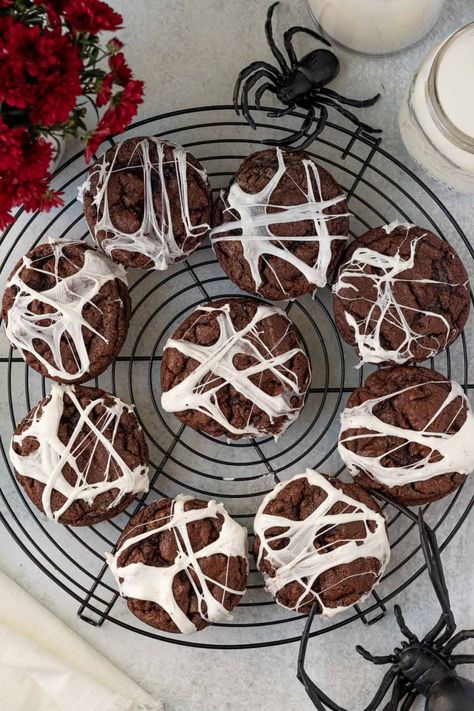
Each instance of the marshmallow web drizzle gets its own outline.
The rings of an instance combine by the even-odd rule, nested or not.
[[[112,262],[94,249],[85,249],[83,266],[70,276],[64,277],[59,276],[59,260],[68,260],[67,251],[68,246],[82,244],[75,242],[51,242],[50,247],[56,264],[52,272],[44,270],[36,262],[42,263],[45,259],[44,255],[33,261],[28,255],[23,257],[18,267],[6,284],[6,289],[15,287],[17,292],[8,313],[5,329],[7,337],[11,344],[23,352],[30,352],[38,362],[42,364],[50,377],[57,377],[65,381],[77,380],[88,373],[90,366],[89,354],[84,337],[83,329],[87,329],[103,341],[108,342],[104,335],[95,329],[82,315],[84,307],[92,303],[104,285],[112,280],[119,279],[127,284],[124,268]],[[55,279],[55,286],[40,292],[36,291],[22,280],[21,273],[25,268]],[[76,360],[76,369],[74,373],[69,373],[64,366],[60,347],[63,342],[69,345],[69,350]],[[48,347],[54,362],[50,362],[36,350],[34,341],[43,341]],[[29,308],[35,299],[52,308],[50,313],[36,314]]]
[[[277,315],[283,316],[288,323],[287,328],[281,339],[283,342],[293,325],[284,312],[272,306],[259,305],[251,321],[242,330],[236,330],[232,321],[229,303],[219,307],[209,306],[199,306],[195,311],[206,313],[218,312],[217,320],[220,330],[219,338],[215,344],[207,346],[192,343],[184,339],[169,339],[164,349],[175,348],[186,357],[196,360],[199,365],[182,381],[163,394],[161,400],[163,409],[168,412],[178,412],[186,410],[195,410],[210,417],[234,435],[257,436],[263,433],[251,424],[251,411],[245,427],[240,428],[231,424],[219,406],[218,393],[221,388],[231,385],[255,406],[267,414],[272,424],[276,418],[284,417],[279,434],[291,424],[298,416],[303,404],[295,408],[290,404],[293,396],[304,397],[306,390],[300,391],[296,374],[284,365],[299,353],[306,355],[301,347],[296,347],[278,355],[273,354],[279,345],[280,340],[271,347],[267,346],[260,336],[260,324],[264,319]],[[278,395],[267,394],[252,381],[249,376],[256,376],[268,370],[282,384],[282,393]],[[234,359],[239,353],[253,358],[256,362],[241,371],[234,366]]]
[[[227,569],[231,558],[238,557],[246,559],[247,531],[229,516],[222,503],[209,501],[205,508],[185,511],[185,503],[193,498],[189,496],[179,495],[172,502],[171,513],[152,522],[148,521],[145,525],[155,524],[155,528],[139,533],[145,526],[137,525],[132,531],[136,529],[136,533],[125,538],[115,554],[106,554],[106,560],[116,580],[122,596],[154,602],[166,611],[181,633],[189,634],[196,631],[196,627],[177,603],[173,591],[173,583],[175,576],[181,572],[185,573],[197,598],[199,615],[208,622],[216,622],[224,618],[231,619],[232,615],[226,610],[224,603],[227,595],[243,595],[244,591],[236,590],[209,577],[202,570],[199,560],[214,555],[223,555],[228,558]],[[169,530],[174,536],[178,551],[175,561],[172,565],[164,567],[149,566],[140,562],[119,567],[118,561],[122,553],[131,547],[157,534]],[[187,527],[190,524],[220,516],[224,520],[217,539],[198,551],[193,551]],[[214,597],[209,586],[218,587],[223,591],[219,599]]]
[[[254,530],[260,541],[257,564],[259,568],[263,557],[271,564],[275,572],[273,576],[265,575],[265,587],[275,598],[280,590],[290,583],[298,583],[302,589],[301,595],[294,609],[299,612],[300,607],[316,599],[323,615],[331,617],[351,606],[326,607],[321,597],[328,589],[318,590],[318,578],[325,572],[338,566],[352,563],[361,558],[376,558],[381,564],[377,576],[374,572],[374,586],[378,583],[389,561],[390,551],[384,517],[336,488],[321,474],[308,469],[305,474],[295,476],[290,480],[279,484],[264,499],[255,517]],[[303,478],[307,479],[309,484],[323,490],[327,496],[311,514],[301,521],[293,520],[280,515],[266,514],[265,509],[290,482]],[[333,544],[318,549],[314,547],[319,535],[323,537],[331,530],[352,522],[362,522],[366,531],[363,538],[343,541],[338,547],[328,550]],[[338,501],[346,505],[339,514],[328,513]],[[282,540],[287,543],[281,549],[275,550],[269,545]],[[280,529],[281,533],[274,533],[275,528]],[[343,579],[338,584],[358,574]],[[370,531],[369,524],[375,529]]]
[[[404,428],[384,422],[373,412],[376,408],[403,393],[426,387],[429,383],[415,384],[384,396],[368,400],[360,405],[345,409],[341,416],[341,434],[338,447],[341,457],[352,474],[356,475],[359,471],[364,471],[379,482],[389,487],[399,486],[429,479],[442,474],[451,473],[469,474],[474,468],[474,416],[469,402],[461,386],[455,381],[432,381],[436,386],[445,382],[449,389],[442,404],[420,431]],[[412,444],[420,445],[427,448],[427,453],[422,459],[402,467],[386,466],[382,463],[385,457]],[[466,418],[460,429],[454,433],[432,431],[431,426],[458,397],[460,405],[452,422],[466,410]],[[365,456],[354,452],[347,448],[346,444],[352,442],[364,442],[375,437],[387,439],[387,451],[377,457]],[[371,433],[345,436],[347,430],[360,428]]]
[[[109,161],[105,152],[93,169],[86,182],[79,190],[78,200],[82,201],[84,192],[90,191],[91,178],[97,173],[98,179],[93,205],[97,208],[97,220],[94,227],[95,236],[102,231],[108,234],[99,245],[112,258],[114,249],[143,254],[150,260],[152,268],[163,271],[171,264],[185,257],[193,249],[186,249],[187,241],[203,236],[211,229],[207,223],[192,225],[189,203],[187,170],[195,171],[207,185],[207,174],[186,160],[187,153],[182,147],[163,142],[155,137],[148,137],[138,142],[127,165],[123,166],[116,166],[122,143],[118,143]],[[144,197],[143,208],[143,218],[139,228],[133,233],[122,232],[113,222],[109,205],[108,186],[112,175],[142,168]],[[170,164],[174,167],[178,189],[178,199],[185,236],[182,246],[178,245],[174,235],[172,217],[173,198],[168,194],[168,179],[164,173]],[[154,195],[153,182],[155,178],[159,179],[161,198],[161,218],[157,217],[153,201]],[[171,161],[165,159],[165,146],[172,147],[173,157]],[[157,159],[152,159],[150,143],[156,148]]]
[[[267,264],[274,274],[283,293],[286,292],[268,258],[272,256],[280,258],[295,267],[309,282],[317,287],[324,287],[327,282],[327,275],[332,256],[332,242],[339,240],[347,241],[347,235],[329,235],[328,225],[331,221],[348,215],[348,213],[333,215],[324,212],[347,198],[344,194],[327,200],[316,197],[313,182],[317,185],[317,195],[322,196],[321,183],[317,165],[311,160],[303,159],[306,181],[306,191],[300,185],[294,184],[306,198],[303,204],[286,206],[272,205],[271,197],[286,172],[283,152],[277,147],[278,168],[274,175],[259,193],[248,193],[242,190],[237,181],[232,183],[226,201],[222,192],[221,199],[225,204],[224,212],[239,216],[238,218],[224,223],[211,231],[211,240],[215,243],[227,241],[236,241],[241,243],[244,257],[249,266],[255,285],[255,291],[259,291],[262,281],[260,260]],[[275,236],[270,230],[271,226],[310,220],[314,226],[314,234],[307,236]],[[315,264],[307,264],[288,249],[285,242],[318,242],[319,249]],[[238,229],[242,233],[238,236],[224,234]],[[268,208],[277,208],[277,212],[269,212]]]
[[[113,401],[109,406],[102,397],[91,400],[86,406],[81,403],[73,386],[54,383],[49,399],[45,404],[41,403],[31,413],[29,424],[21,434],[14,434],[10,448],[10,459],[17,473],[43,483],[42,505],[47,518],[57,521],[76,500],[92,504],[98,495],[116,489],[116,495],[108,508],[116,507],[126,494],[148,491],[148,466],[138,465],[132,470],[116,450],[114,444],[119,431],[121,418],[124,413],[133,412],[133,407],[107,393],[107,400]],[[64,400],[66,395],[76,409],[77,421],[68,442],[64,444],[58,435],[65,405]],[[99,446],[103,447],[108,455],[107,467],[100,482],[93,483],[87,481],[92,472],[93,460]],[[38,443],[38,448],[26,456],[16,453],[12,445],[21,445],[24,441],[31,438]],[[65,496],[65,502],[59,509],[52,511],[51,500],[54,490]],[[64,476],[63,469],[68,464],[76,476],[75,484],[70,484]],[[96,406],[103,408],[103,413],[97,420],[91,416]],[[85,453],[90,456],[83,462]]]
[[[348,262],[342,266],[337,282],[333,287],[333,292],[343,301],[352,301],[363,298],[359,295],[358,280],[371,280],[375,299],[364,299],[368,304],[366,318],[357,319],[346,311],[345,316],[347,322],[353,331],[361,361],[358,367],[363,363],[383,363],[387,361],[398,364],[403,364],[414,358],[413,349],[415,345],[423,349],[425,359],[432,357],[447,347],[451,333],[451,327],[448,321],[442,314],[399,303],[394,293],[394,286],[399,283],[438,285],[454,288],[468,284],[456,284],[428,279],[417,279],[402,276],[404,272],[414,268],[418,244],[427,233],[411,240],[409,258],[402,258],[399,248],[392,257],[366,247],[357,248]],[[435,319],[442,324],[447,336],[440,341],[436,338],[436,345],[431,348],[426,345],[426,334],[419,333],[409,324],[409,318],[413,312],[424,315],[429,322]],[[400,345],[395,349],[387,349],[383,347],[383,325],[389,325],[401,332]],[[406,240],[410,239],[409,231],[415,225],[394,222],[383,228],[388,235],[400,226],[406,229]],[[368,273],[367,269],[374,269],[374,273]]]

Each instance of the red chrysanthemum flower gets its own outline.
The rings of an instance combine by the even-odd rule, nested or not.
[[[10,128],[0,116],[0,174],[8,170],[15,170],[18,166],[22,159],[24,139],[27,132],[25,128]]]
[[[66,0],[64,11],[64,16],[73,31],[79,33],[83,33],[96,34],[101,31],[113,31],[117,29],[121,26],[123,19],[121,15],[113,10],[109,5],[101,0]]]
[[[21,180],[30,181],[49,178],[49,168],[52,158],[53,152],[52,145],[43,138],[39,137],[34,140],[29,139],[25,142],[21,161],[18,166],[18,175]]]
[[[112,73],[108,73],[104,78],[100,84],[100,88],[97,92],[96,99],[96,106],[99,108],[107,104],[111,98],[112,92],[113,81],[113,77]]]
[[[89,161],[105,138],[111,134],[120,133],[125,129],[136,114],[138,105],[143,101],[143,82],[138,80],[130,80],[123,90],[112,96],[111,106],[106,110],[94,132],[92,133],[87,142],[85,152],[86,161]]]
[[[82,92],[81,77],[82,64],[77,47],[68,35],[62,35],[60,30],[49,30],[34,26],[27,26],[19,22],[11,22],[11,18],[0,18],[3,31],[0,35],[0,100],[4,101],[11,107],[31,110],[29,117],[32,124],[52,125],[66,121],[75,105],[78,97]]]

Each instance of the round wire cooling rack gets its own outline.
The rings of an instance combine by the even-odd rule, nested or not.
[[[259,573],[251,566],[248,591],[229,622],[214,625],[192,637],[162,634],[142,624],[128,612],[104,563],[104,553],[113,548],[126,524],[139,507],[155,499],[183,493],[222,500],[231,514],[252,531],[252,519],[262,497],[278,482],[310,467],[338,477],[345,472],[337,455],[338,416],[351,390],[364,380],[370,369],[358,368],[354,350],[341,342],[333,321],[329,288],[286,305],[286,310],[300,330],[313,364],[313,379],[302,414],[276,444],[271,437],[228,443],[191,430],[160,409],[159,371],[163,344],[177,325],[193,308],[209,299],[239,293],[218,266],[208,242],[187,259],[165,272],[129,272],[133,309],[128,338],[116,362],[94,383],[135,404],[149,443],[151,460],[151,489],[114,520],[86,528],[63,527],[46,521],[23,495],[8,461],[9,442],[16,423],[49,389],[48,382],[26,366],[2,336],[0,340],[0,382],[4,393],[0,445],[4,463],[0,476],[0,519],[23,550],[48,577],[76,601],[78,614],[86,622],[100,627],[106,620],[148,637],[188,646],[231,649],[268,646],[298,641],[303,627],[303,617],[280,608],[265,593]],[[331,124],[311,147],[310,154],[333,174],[348,195],[352,236],[396,219],[424,225],[451,242],[474,277],[474,251],[457,222],[440,201],[409,169],[382,149],[381,143],[350,128]],[[258,130],[253,132],[229,106],[208,106],[171,112],[133,124],[123,136],[154,135],[168,138],[189,148],[206,167],[215,192],[226,186],[245,156],[263,146],[265,139],[286,137],[302,119],[298,111],[277,122],[269,119],[264,110],[254,110]],[[48,238],[87,239],[88,233],[76,195],[87,171],[81,152],[65,163],[55,175],[54,186],[64,190],[65,205],[50,215],[20,213],[3,238],[0,248],[2,287],[17,260],[29,249]],[[367,601],[332,622],[314,623],[312,637],[356,621],[372,624],[386,612],[385,604],[412,583],[424,569],[416,518],[410,511],[383,501],[388,521],[392,552],[391,564],[380,585]],[[474,502],[466,486],[442,501],[425,508],[425,518],[446,547],[466,518]],[[472,318],[464,334],[450,349],[427,364],[458,380],[468,392],[474,388],[468,374],[468,354],[474,343]]]

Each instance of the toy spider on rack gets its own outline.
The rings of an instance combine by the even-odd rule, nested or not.
[[[268,112],[268,117],[281,117],[300,107],[307,112],[300,130],[280,140],[267,140],[269,144],[290,146],[306,136],[297,149],[302,149],[309,145],[324,129],[328,116],[328,106],[333,108],[365,132],[370,133],[380,133],[380,129],[375,129],[360,120],[341,104],[354,107],[369,107],[375,104],[379,98],[380,94],[366,100],[352,99],[339,94],[325,87],[338,75],[340,68],[339,60],[334,53],[327,49],[315,49],[298,61],[292,42],[293,36],[298,33],[308,34],[329,47],[330,43],[323,37],[312,30],[299,26],[293,26],[284,33],[284,45],[290,61],[289,65],[273,39],[272,20],[273,12],[278,2],[274,2],[268,9],[265,27],[267,42],[281,70],[264,61],[254,61],[241,71],[235,85],[233,99],[234,106],[238,116],[241,111],[248,124],[255,130],[256,126],[249,109],[249,93],[261,78],[268,80],[259,86],[255,93],[255,106],[260,109],[262,96],[266,91],[273,93],[286,108]],[[319,109],[319,117],[315,115]],[[310,130],[314,122],[314,129]]]
[[[356,649],[363,657],[374,664],[392,664],[385,675],[376,694],[364,711],[377,711],[393,683],[391,699],[382,711],[397,711],[401,702],[401,711],[408,711],[418,695],[426,696],[425,711],[474,711],[474,683],[457,675],[455,666],[474,663],[474,655],[453,654],[454,649],[463,641],[474,638],[474,630],[464,630],[454,634],[456,626],[450,606],[449,595],[446,584],[435,533],[425,524],[421,510],[418,517],[422,547],[430,578],[442,609],[441,617],[435,625],[421,640],[407,627],[400,607],[396,605],[394,610],[397,623],[405,638],[392,654],[385,656],[374,656],[359,645]],[[318,711],[345,711],[321,691],[310,678],[304,668],[307,645],[315,610],[314,605],[302,636],[298,660],[298,678],[303,684],[311,700]]]

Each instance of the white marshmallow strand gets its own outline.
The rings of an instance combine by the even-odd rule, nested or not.
[[[125,269],[121,266],[114,263],[96,250],[91,248],[84,250],[84,264],[68,277],[59,277],[59,260],[67,260],[67,247],[83,244],[79,242],[58,242],[50,241],[50,246],[56,265],[53,273],[44,271],[27,255],[22,258],[18,266],[7,282],[6,290],[12,287],[17,289],[12,305],[8,310],[5,329],[9,342],[21,352],[30,352],[40,364],[44,366],[49,377],[58,378],[63,381],[76,381],[86,376],[90,368],[90,359],[83,331],[87,329],[108,344],[106,337],[95,329],[83,316],[83,309],[92,303],[104,285],[117,278],[127,284]],[[32,270],[55,277],[54,287],[38,292],[22,280],[21,274],[24,269]],[[70,374],[64,365],[60,347],[63,341],[75,345],[71,351],[76,357],[76,371]],[[41,341],[47,345],[55,363],[49,362],[35,347],[35,341]],[[52,309],[50,313],[36,313],[29,307],[36,299]],[[45,325],[46,318],[49,323]]]
[[[373,411],[404,393],[412,393],[416,398],[431,382],[424,382],[411,385],[383,396],[367,400],[358,406],[346,408],[341,415],[341,434],[338,446],[340,456],[352,474],[357,475],[361,470],[377,481],[389,487],[401,486],[419,481],[425,481],[434,477],[448,473],[470,474],[474,469],[474,415],[468,399],[459,383],[449,380],[444,381],[432,380],[433,385],[439,385],[445,382],[448,388],[445,399],[420,431],[387,423],[380,419]],[[431,427],[456,399],[460,399],[456,417],[466,408],[466,416],[465,421],[458,431],[453,433],[433,431]],[[420,445],[426,448],[427,454],[421,459],[403,466],[385,466],[384,459],[392,453],[411,444]],[[364,442],[375,437],[387,439],[387,450],[378,457],[374,457],[353,452],[346,445],[352,442]],[[364,430],[362,434],[345,435],[344,432],[356,429]],[[450,422],[456,419],[451,417]]]
[[[11,463],[18,474],[43,483],[42,504],[44,512],[49,519],[57,521],[75,501],[82,501],[92,505],[97,496],[112,490],[117,493],[108,508],[116,507],[125,495],[148,491],[148,466],[140,464],[133,469],[129,467],[114,446],[122,415],[133,412],[133,407],[110,394],[105,394],[107,401],[102,396],[92,399],[84,407],[74,386],[54,383],[48,400],[42,402],[33,410],[27,427],[20,433],[13,436],[9,454]],[[68,442],[62,443],[59,432],[65,404],[65,395],[73,405],[77,421]],[[101,481],[90,483],[88,479],[98,445],[103,447],[108,455],[108,464]],[[28,439],[36,440],[38,447],[28,455],[17,454],[13,445],[21,445]],[[52,493],[58,491],[66,500],[59,509],[52,511]],[[76,476],[75,483],[69,483],[62,471],[67,464]],[[105,410],[97,422],[92,421],[91,414],[98,405]],[[90,456],[83,462],[85,451]]]
[[[85,183],[79,190],[78,199],[83,202],[85,193],[89,192],[93,178],[97,174],[98,180],[92,204],[97,208],[97,219],[93,231],[93,236],[105,231],[107,235],[100,243],[101,249],[112,258],[114,250],[121,250],[127,252],[137,252],[146,256],[150,261],[150,268],[165,270],[172,264],[187,256],[196,247],[191,245],[187,248],[186,242],[206,235],[211,227],[206,223],[193,226],[190,213],[188,189],[188,171],[195,171],[207,185],[208,179],[205,170],[199,169],[187,160],[187,152],[180,146],[166,142],[154,137],[146,137],[138,142],[128,164],[124,166],[116,165],[123,142],[116,145],[111,158],[107,158],[108,152],[104,153],[92,170]],[[142,168],[144,197],[142,222],[137,230],[131,233],[122,231],[114,224],[111,214],[108,190],[111,177],[119,172],[125,172],[138,168]],[[174,168],[177,180],[181,218],[186,234],[182,246],[178,245],[174,234],[172,214],[173,200],[168,193],[168,179],[165,174],[171,164]],[[161,217],[156,216],[153,198],[154,189],[153,184],[155,179],[159,180],[161,196]],[[174,160],[168,161],[165,157],[165,146],[171,146]],[[156,149],[157,158],[152,157],[151,146]]]
[[[406,241],[411,240],[409,257],[403,257],[398,249],[392,257],[369,247],[360,247],[355,250],[349,260],[342,265],[336,282],[333,287],[333,293],[343,301],[351,301],[359,298],[358,279],[362,283],[372,280],[374,298],[368,301],[367,315],[358,319],[345,310],[345,318],[353,333],[360,358],[359,368],[365,363],[377,364],[389,362],[401,365],[414,359],[414,346],[422,348],[427,360],[448,346],[452,332],[451,325],[442,313],[416,308],[399,303],[394,292],[394,287],[399,283],[408,281],[412,284],[440,285],[455,288],[460,286],[468,288],[468,282],[458,284],[404,276],[404,272],[414,268],[416,262],[418,245],[427,233],[411,238],[410,231],[416,225],[394,222],[383,227],[384,231],[389,234],[399,228],[406,229]],[[429,347],[425,344],[426,334],[417,332],[409,322],[409,315],[414,311],[424,314],[429,322],[433,320],[442,326],[440,330],[446,335],[437,338],[435,346]],[[400,343],[397,349],[387,349],[383,344],[382,328],[384,324],[389,324],[401,333]]]
[[[143,526],[138,525],[127,534],[115,553],[106,555],[107,562],[117,582],[121,595],[125,597],[153,602],[166,611],[180,632],[186,634],[195,633],[196,627],[177,603],[173,591],[174,577],[183,571],[186,575],[198,600],[198,608],[200,616],[209,623],[232,619],[232,615],[223,605],[226,594],[242,596],[245,591],[235,590],[208,577],[201,568],[200,560],[215,555],[225,555],[229,562],[232,557],[239,557],[247,561],[247,531],[229,516],[223,504],[212,500],[208,502],[206,507],[185,511],[185,505],[192,497],[179,494],[172,502],[171,515],[157,519],[153,528],[149,528],[151,522],[147,522],[148,531],[140,532]],[[122,554],[133,546],[160,533],[169,531],[173,534],[178,551],[174,564],[164,567],[149,566],[142,563],[133,563],[121,567],[118,562]],[[221,516],[223,522],[217,539],[197,551],[193,551],[188,532],[188,525]],[[219,587],[223,593],[217,599],[211,592],[209,585]],[[151,539],[148,545],[154,545]]]
[[[313,470],[308,469],[305,474],[298,475],[287,481],[279,483],[263,500],[255,517],[254,530],[260,542],[257,561],[259,568],[263,558],[273,567],[274,575],[264,574],[266,588],[277,600],[277,595],[286,585],[297,582],[301,588],[301,595],[294,609],[298,612],[300,607],[313,600],[318,602],[322,615],[332,617],[351,606],[329,607],[323,603],[322,595],[327,591],[319,589],[318,578],[324,573],[338,566],[349,564],[361,558],[374,558],[380,562],[380,569],[374,577],[374,586],[379,582],[390,559],[390,550],[384,517],[336,488],[327,478]],[[293,520],[280,515],[266,514],[265,509],[285,488],[297,479],[307,479],[309,484],[322,490],[326,496],[322,502],[312,513],[302,520]],[[362,522],[365,532],[364,538],[344,541],[340,545],[316,548],[315,541],[330,530],[352,522]],[[330,510],[339,502],[345,505],[339,514],[331,514]],[[270,545],[279,541],[285,541],[285,545],[276,549]],[[281,532],[275,534],[275,528]]]
[[[287,262],[298,270],[308,282],[316,287],[324,287],[327,283],[328,271],[332,256],[332,244],[336,241],[347,241],[348,235],[330,235],[328,228],[329,222],[342,217],[349,217],[348,213],[333,215],[323,212],[345,200],[347,196],[343,193],[333,198],[324,200],[316,196],[312,182],[316,183],[318,196],[321,196],[321,183],[317,165],[309,158],[303,160],[307,187],[297,186],[306,200],[299,205],[282,206],[278,205],[278,211],[270,212],[272,194],[279,184],[286,172],[284,153],[277,147],[278,168],[274,175],[259,193],[246,193],[235,180],[230,188],[227,199],[222,192],[220,199],[224,201],[224,212],[238,217],[212,229],[211,234],[212,242],[236,241],[241,243],[244,257],[249,266],[257,294],[262,282],[260,270],[261,260],[269,265],[283,293],[287,293],[267,258],[271,256],[277,257]],[[270,226],[311,220],[314,226],[314,233],[308,236],[275,236],[270,230]],[[285,246],[285,242],[318,242],[319,250],[315,264],[307,264]],[[236,230],[241,232],[240,236],[224,234]]]
[[[278,343],[270,350],[260,336],[261,323],[264,319],[277,315],[282,316],[287,322],[287,330],[282,339],[294,325],[282,310],[266,304],[259,304],[254,316],[244,328],[237,330],[232,321],[229,302],[219,306],[208,305],[197,307],[196,312],[206,314],[217,311],[220,334],[215,344],[207,346],[192,343],[183,338],[178,340],[171,338],[166,342],[165,349],[175,348],[186,358],[192,358],[200,364],[186,378],[166,392],[162,392],[161,403],[166,412],[178,412],[186,410],[195,410],[209,416],[232,434],[250,437],[263,434],[250,421],[242,428],[232,425],[220,408],[217,395],[222,387],[231,385],[248,400],[267,414],[271,422],[282,416],[286,418],[278,434],[282,433],[298,416],[303,405],[293,407],[290,400],[294,395],[304,399],[305,390],[300,391],[297,375],[284,365],[300,352],[306,357],[303,348],[299,346],[278,355],[272,353]],[[251,381],[250,377],[268,370],[282,384],[282,394],[269,395]],[[241,370],[235,368],[234,359],[239,354],[243,354],[255,360],[253,364]],[[207,377],[211,372],[216,385],[212,388]]]

